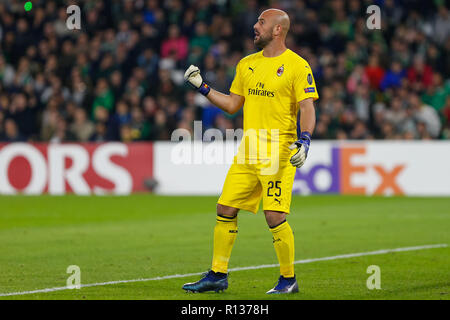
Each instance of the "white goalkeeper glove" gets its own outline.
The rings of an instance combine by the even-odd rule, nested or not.
[[[197,66],[191,65],[190,66],[186,71],[184,75],[184,78],[186,82],[187,82],[199,92],[205,96],[210,92],[210,88],[203,80],[200,74],[200,70]]]
[[[289,149],[292,150],[297,149],[297,151],[290,159],[291,164],[295,167],[299,168],[302,167],[306,160],[308,153],[310,145],[311,139],[311,135],[309,132],[305,131],[303,132],[302,132],[300,136],[300,140],[296,141],[289,146]]]

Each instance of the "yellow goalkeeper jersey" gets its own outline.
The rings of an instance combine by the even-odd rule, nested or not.
[[[236,68],[236,73],[230,89],[232,93],[245,97],[243,112],[243,122],[244,137],[239,148],[238,155],[245,156],[245,160],[259,160],[270,159],[277,154],[279,159],[285,159],[290,157],[291,152],[287,147],[293,142],[297,140],[297,117],[299,109],[298,102],[308,98],[318,99],[319,98],[312,71],[307,61],[289,49],[287,49],[280,55],[276,57],[264,57],[262,51],[252,54],[241,59]]]

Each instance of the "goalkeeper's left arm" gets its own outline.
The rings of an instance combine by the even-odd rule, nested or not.
[[[186,71],[184,75],[184,79],[202,94],[210,101],[215,105],[224,111],[230,114],[234,114],[241,108],[244,103],[244,97],[233,93],[229,95],[224,94],[213,89],[206,84],[201,77],[199,68],[195,66],[191,65]]]
[[[300,110],[300,124],[301,134],[299,140],[291,144],[289,148],[292,150],[297,149],[297,152],[291,157],[290,161],[292,165],[299,168],[303,165],[306,160],[308,153],[311,141],[311,136],[315,126],[316,119],[314,106],[313,102],[313,98],[309,98],[299,102]]]

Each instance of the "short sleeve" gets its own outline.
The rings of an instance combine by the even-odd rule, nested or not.
[[[296,102],[299,102],[308,98],[313,98],[313,100],[317,100],[319,97],[316,86],[312,71],[308,63],[307,64],[306,60],[304,64],[299,65],[298,70],[295,74],[294,78],[293,83],[295,94]]]
[[[242,63],[240,61],[236,67],[236,71],[235,76],[230,88],[230,92],[242,96],[244,96],[244,91],[242,77],[241,67]]]

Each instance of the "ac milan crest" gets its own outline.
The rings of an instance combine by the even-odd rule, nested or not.
[[[279,67],[277,71],[277,76],[279,76],[279,77],[283,74],[284,70],[284,65],[283,65]]]

